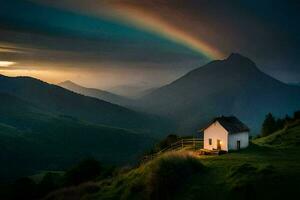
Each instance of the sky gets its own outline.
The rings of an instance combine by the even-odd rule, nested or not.
[[[0,74],[12,76],[32,76],[51,83],[57,83],[67,80],[71,80],[84,86],[108,89],[124,85],[148,88],[155,87],[168,83],[183,75],[189,71],[215,59],[223,59],[233,52],[239,53],[252,59],[262,71],[284,82],[300,82],[300,28],[299,24],[300,18],[300,0],[229,0],[225,1],[213,0],[68,0],[55,1],[51,0],[0,0]]]

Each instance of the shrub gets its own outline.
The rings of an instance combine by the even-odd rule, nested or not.
[[[294,119],[300,119],[300,111],[296,111],[295,113],[294,111],[294,117],[293,115]]]
[[[56,200],[60,199],[69,200],[79,200],[83,198],[84,196],[93,195],[93,194],[98,192],[100,189],[98,185],[94,183],[85,183],[78,186],[74,186],[66,188],[61,189],[53,192],[47,195],[43,200]]]
[[[38,186],[38,190],[39,196],[44,196],[50,192],[60,187],[61,185],[61,175],[59,174],[51,173],[47,173],[39,183]]]
[[[166,199],[164,200],[172,199],[174,192],[180,188],[193,174],[198,173],[202,171],[204,167],[198,159],[193,156],[186,154],[171,154],[162,157],[150,164],[151,170],[149,174],[147,186],[147,190],[149,194],[150,199]]]
[[[35,182],[29,178],[25,177],[26,178],[21,178],[15,181],[12,186],[12,193],[11,191],[12,196],[11,199],[15,200],[24,199],[24,197],[27,199],[36,199],[37,197],[37,192],[36,194],[37,188],[37,186]]]
[[[77,185],[81,183],[89,181],[95,179],[99,176],[101,175],[102,169],[101,165],[97,160],[93,159],[88,159],[81,161],[79,164],[68,170],[66,172],[64,176],[64,181],[65,185]]]
[[[174,134],[171,134],[169,135],[164,139],[156,145],[156,151],[159,151],[167,147],[173,143],[174,143],[179,140],[179,137],[178,136]]]

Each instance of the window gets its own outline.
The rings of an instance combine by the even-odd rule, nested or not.
[[[212,145],[212,140],[213,139],[209,138],[209,145]]]

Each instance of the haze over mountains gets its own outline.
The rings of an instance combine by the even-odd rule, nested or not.
[[[116,94],[129,98],[133,99],[137,99],[149,93],[158,88],[154,86],[150,87],[146,85],[139,86],[141,85],[134,86],[132,85],[122,85],[120,86],[116,86],[109,89],[109,91],[110,91]]]
[[[300,87],[285,84],[273,78],[259,70],[253,61],[247,58],[238,54],[232,54],[227,59],[213,61],[188,73],[182,77],[169,84],[158,89],[140,99],[139,107],[145,111],[163,116],[171,119],[175,121],[177,125],[176,131],[180,133],[194,132],[214,117],[221,115],[236,115],[250,127],[254,133],[258,133],[263,119],[268,112],[272,112],[276,115],[283,115],[287,113],[292,112],[300,108]]]
[[[79,85],[73,82],[68,80],[58,84],[60,86],[64,88],[80,94],[88,96],[93,97],[112,103],[120,105],[126,105],[130,104],[131,100],[125,97],[106,91],[98,89],[92,88],[87,88]]]

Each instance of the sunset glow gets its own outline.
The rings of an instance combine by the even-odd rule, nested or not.
[[[8,67],[13,65],[17,63],[16,62],[8,61],[0,61],[0,67]]]

